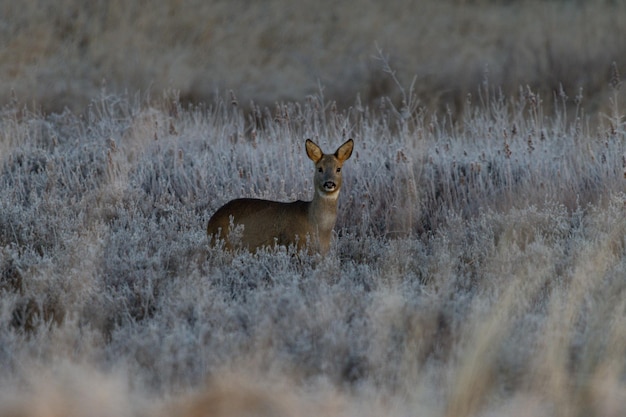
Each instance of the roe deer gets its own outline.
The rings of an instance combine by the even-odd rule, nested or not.
[[[351,138],[339,147],[334,154],[324,154],[319,146],[307,138],[305,145],[307,155],[315,164],[313,201],[296,201],[288,203],[257,199],[245,198],[232,200],[217,210],[208,222],[207,231],[210,243],[215,243],[219,239],[224,239],[226,248],[243,247],[254,250],[264,246],[285,245],[295,244],[299,250],[308,246],[310,250],[325,253],[329,251],[332,232],[337,216],[337,202],[342,182],[341,166],[351,155],[353,148],[353,142]],[[230,227],[244,226],[240,239],[230,239]]]

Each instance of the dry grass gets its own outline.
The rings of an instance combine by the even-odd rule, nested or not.
[[[467,93],[476,94],[476,87],[485,81],[504,90],[506,97],[514,93],[520,85],[529,85],[550,102],[562,85],[572,107],[581,88],[591,115],[606,105],[609,88],[606,82],[614,61],[624,70],[623,58],[626,54],[626,11],[623,2],[602,0],[580,2],[527,0],[510,1],[410,0],[383,3],[372,0],[361,2],[359,7],[335,2],[303,1],[296,6],[284,0],[273,0],[260,3],[221,1],[172,0],[155,2],[148,7],[139,1],[85,2],[74,0],[39,2],[32,0],[18,5],[6,1],[0,8],[0,78],[0,104],[9,103],[13,92],[20,101],[60,112],[65,107],[81,111],[104,85],[112,92],[179,90],[184,100],[212,103],[216,91],[235,90],[245,107],[251,99],[266,106],[279,101],[299,101],[318,92],[318,84],[324,85],[327,98],[349,106],[358,93],[366,104],[378,105],[384,95],[399,100],[396,89],[375,58],[377,44],[389,55],[392,65],[406,85],[416,75],[415,91],[422,105],[430,109],[451,109],[458,114],[465,106]]]

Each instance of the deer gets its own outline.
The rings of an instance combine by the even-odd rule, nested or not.
[[[207,234],[212,247],[222,240],[227,251],[242,247],[254,252],[263,247],[288,246],[294,245],[298,251],[305,249],[312,253],[326,254],[330,249],[332,233],[337,217],[338,199],[342,184],[342,165],[352,154],[354,142],[351,138],[341,145],[334,154],[325,154],[319,146],[308,138],[305,142],[306,155],[315,163],[315,172],[313,181],[314,192],[312,201],[304,201],[282,202],[251,198],[243,198],[232,200],[219,208],[211,217],[207,226]]]

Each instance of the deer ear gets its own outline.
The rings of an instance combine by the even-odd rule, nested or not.
[[[351,158],[350,157],[352,153],[354,143],[352,139],[350,139],[347,141],[339,147],[335,153],[335,157],[341,162],[343,162],[349,158]]]
[[[316,163],[323,157],[323,153],[320,147],[308,138],[305,143],[306,151],[307,155],[312,161]]]

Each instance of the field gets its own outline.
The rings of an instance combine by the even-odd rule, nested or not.
[[[34,102],[45,110],[61,112],[66,107],[79,112],[92,101],[104,84],[112,91],[151,91],[156,94],[168,88],[179,90],[182,102],[211,102],[217,91],[235,90],[243,107],[251,100],[263,106],[271,106],[276,102],[299,101],[324,86],[326,97],[344,107],[352,105],[358,93],[364,102],[375,102],[385,95],[399,101],[399,92],[374,57],[377,45],[389,55],[392,66],[407,85],[416,76],[415,90],[422,105],[461,112],[468,92],[473,94],[486,77],[509,96],[521,85],[545,92],[543,99],[550,102],[561,85],[573,100],[582,87],[588,113],[606,110],[611,61],[626,66],[626,2],[615,0],[360,0],[357,6],[349,2],[304,0],[295,4],[287,0],[269,0],[251,3],[244,0],[176,0],[142,1],[27,0],[19,3],[4,0],[0,5],[0,105],[8,104],[12,95],[29,104]]]
[[[530,406],[534,415],[619,415],[626,408],[626,260],[623,180],[624,123],[617,120],[592,133],[574,115],[558,114],[543,121],[540,101],[529,93],[512,101],[492,96],[490,106],[469,113],[460,127],[424,113],[405,118],[397,111],[373,112],[366,107],[337,112],[318,97],[246,115],[229,98],[201,107],[184,107],[171,95],[149,102],[130,97],[103,94],[82,117],[69,112],[47,116],[7,107],[1,116],[2,148],[0,242],[2,248],[0,318],[1,411],[6,415],[84,415],[97,406],[102,415],[196,415],[205,406],[207,415],[234,415],[230,407],[251,407],[262,415],[525,415]],[[208,248],[204,229],[210,213],[230,198],[243,195],[287,200],[310,197],[312,166],[304,154],[303,139],[309,136],[331,150],[348,135],[356,140],[355,156],[347,162],[333,252],[327,257],[298,255],[287,249],[235,254]]]
[[[365,48],[371,62],[363,74],[348,67],[345,73],[319,59],[314,76],[297,81],[302,69],[281,66],[282,48],[271,61],[243,50],[224,57],[232,39],[222,32],[195,69],[188,66],[202,38],[193,31],[178,39],[206,11],[201,1],[196,12],[165,20],[171,37],[159,51],[158,16],[168,14],[165,0],[139,17],[135,2],[97,2],[85,7],[67,0],[63,9],[2,4],[2,16],[24,17],[0,26],[12,35],[6,51],[34,52],[30,31],[39,28],[44,43],[37,58],[18,55],[0,61],[2,107],[0,111],[0,416],[448,416],[623,416],[626,412],[626,99],[617,55],[626,50],[626,12],[620,2],[467,1],[421,2],[430,37],[417,41],[428,65],[447,69],[430,74],[409,55],[415,37],[396,37],[410,20],[384,30],[386,20],[403,15],[401,6],[378,9],[375,2],[354,13],[382,19],[370,32],[349,27],[336,44],[324,38],[306,50],[342,55],[358,67],[360,54],[327,49],[329,44]],[[330,152],[350,137],[356,142],[352,158],[346,162],[334,242],[328,256],[298,253],[292,248],[269,248],[254,254],[210,248],[204,231],[210,215],[228,199],[245,196],[287,201],[312,198],[313,166],[303,150],[306,137]],[[458,26],[434,46],[427,43],[447,27],[434,18],[451,14],[457,24],[471,17],[485,27],[521,29],[532,22],[542,29],[504,38],[505,47],[483,38],[483,49],[471,50],[456,44],[469,34]],[[531,71],[516,61],[466,72],[467,57],[452,59],[449,50],[492,59],[505,48],[519,60],[521,48],[542,44],[570,64],[545,69],[537,56]],[[315,27],[295,24],[315,16],[313,4],[285,9],[275,0],[265,21],[268,29],[287,15],[294,19],[283,32],[254,38],[268,42],[296,33],[310,40]],[[205,84],[182,84],[218,56],[228,61]],[[108,39],[123,48],[119,56],[104,51],[103,34],[122,37],[132,23],[139,31],[130,40]],[[257,31],[254,4],[234,20]],[[337,5],[335,18],[319,35],[332,33],[350,11]],[[63,10],[77,26],[43,23]],[[381,33],[379,47],[349,41]],[[224,3],[213,2],[217,19],[235,12]],[[546,30],[561,19],[573,23],[561,32]],[[136,68],[122,59],[140,51]],[[62,73],[69,68],[77,75],[70,80]],[[569,57],[558,55],[576,44]],[[111,76],[103,85],[100,70]],[[150,63],[153,77],[143,77]]]

